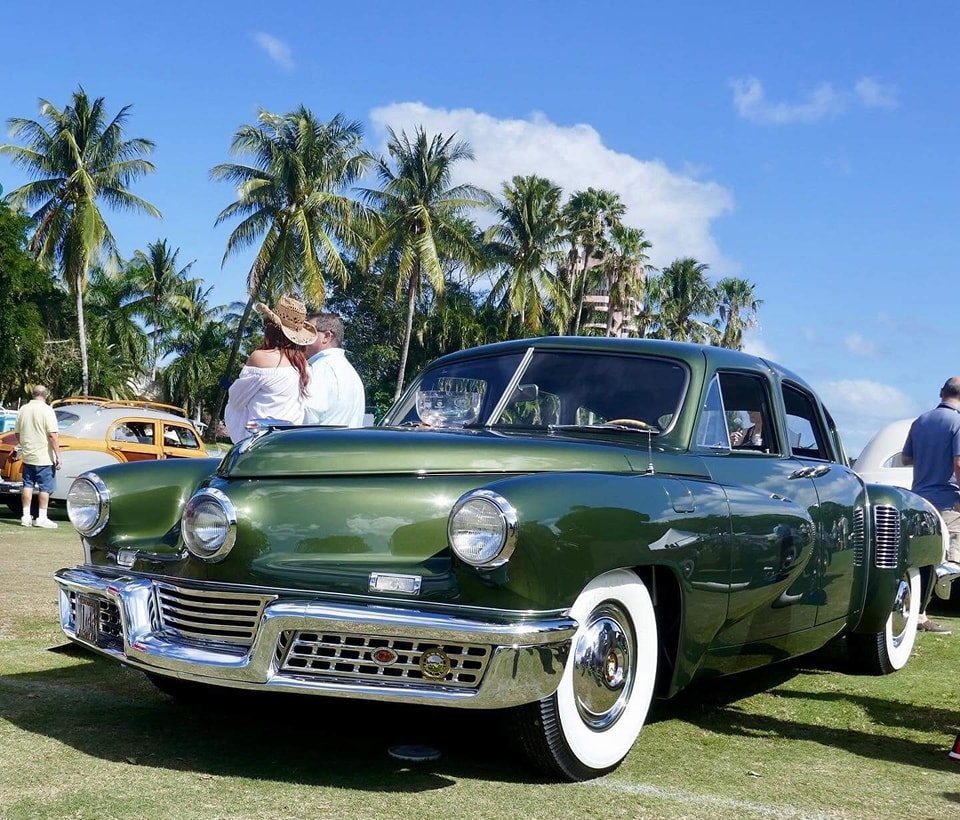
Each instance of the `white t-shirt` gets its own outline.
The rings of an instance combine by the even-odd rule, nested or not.
[[[236,381],[230,387],[224,419],[231,440],[236,443],[252,435],[245,425],[250,421],[257,420],[303,424],[304,406],[303,399],[300,394],[299,371],[293,367],[257,367],[245,365]]]
[[[365,408],[365,393],[361,379],[346,357],[343,348],[334,347],[320,351],[309,359],[311,375],[309,390],[305,405],[304,423],[353,427],[362,427]]]

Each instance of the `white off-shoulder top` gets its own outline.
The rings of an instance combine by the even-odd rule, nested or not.
[[[236,443],[250,436],[250,431],[246,429],[246,424],[253,420],[286,422],[292,424],[302,424],[304,415],[304,400],[300,393],[299,372],[295,367],[257,367],[245,365],[229,390],[224,419],[230,439]]]

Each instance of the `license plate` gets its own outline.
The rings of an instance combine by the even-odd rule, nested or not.
[[[99,600],[95,597],[78,593],[76,601],[76,617],[75,621],[77,638],[92,644],[97,644],[99,639]]]

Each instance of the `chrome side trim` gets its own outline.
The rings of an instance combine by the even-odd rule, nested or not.
[[[122,644],[91,647],[101,653],[145,671],[217,685],[264,690],[293,691],[343,697],[473,708],[501,708],[530,702],[553,694],[560,682],[572,638],[579,624],[570,617],[560,616],[514,621],[484,621],[438,613],[376,605],[361,605],[302,599],[275,600],[266,604],[252,644],[246,647],[183,639],[158,629],[153,617],[156,582],[140,576],[103,577],[87,569],[63,569],[54,574],[60,587],[60,626],[71,640],[90,646],[77,638],[69,594],[83,593],[100,597],[116,605],[121,620]],[[428,642],[436,646],[467,644],[491,647],[490,657],[478,687],[452,686],[443,682],[341,679],[282,668],[293,631],[329,634],[350,634]]]

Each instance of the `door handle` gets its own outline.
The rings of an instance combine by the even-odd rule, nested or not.
[[[830,472],[831,467],[827,465],[821,465],[823,466],[816,467],[810,475],[814,478],[823,476]]]
[[[788,476],[789,480],[799,479],[800,478],[811,477],[815,468],[811,467],[803,467],[796,470]]]

